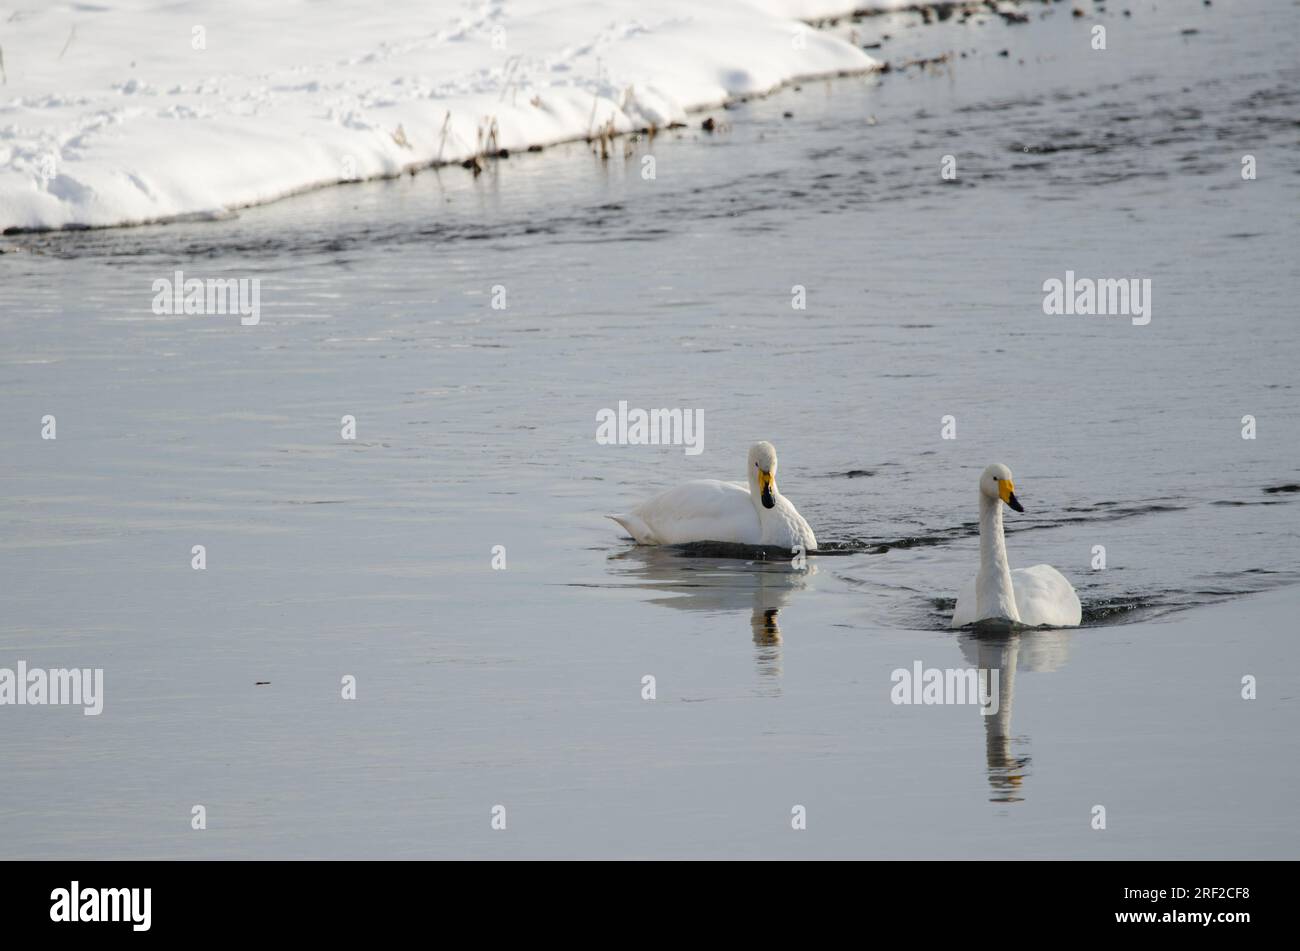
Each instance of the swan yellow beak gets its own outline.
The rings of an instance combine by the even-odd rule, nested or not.
[[[775,485],[773,476],[770,472],[759,469],[758,476],[762,505],[766,508],[770,509],[774,507],[774,491]]]
[[[1011,507],[1016,513],[1025,511],[1016,497],[1014,491],[1015,487],[1013,481],[1008,479],[999,479],[998,482],[1000,499]]]

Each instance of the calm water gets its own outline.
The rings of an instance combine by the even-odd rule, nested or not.
[[[1088,49],[1088,25],[1064,13],[1014,27],[887,17],[843,24],[894,64],[953,50],[949,64],[806,85],[716,114],[723,131],[678,130],[633,143],[607,163],[579,144],[495,163],[478,179],[458,168],[305,195],[225,220],[106,232],[6,236],[0,264],[3,614],[0,665],[104,667],[106,712],[4,707],[0,853],[7,856],[1296,856],[1296,690],[1267,676],[1294,668],[1300,565],[1296,294],[1297,6],[1282,3],[1109,15],[1109,50]],[[687,477],[743,478],[745,448],[762,437],[778,445],[781,483],[828,549],[805,574],[777,564],[633,548],[604,516]],[[1010,464],[1027,514],[1007,516],[1012,565],[1050,561],[1074,581],[1085,604],[1085,628],[987,640],[943,630],[956,588],[977,566],[975,478],[990,461]],[[890,704],[891,671],[914,663],[999,668],[1006,696],[1001,713]],[[180,268],[190,277],[260,277],[262,321],[153,315],[151,282]],[[706,451],[596,444],[595,412],[619,403],[703,409]],[[1043,280],[1077,275],[1152,279],[1153,321],[1043,315]],[[1262,677],[1258,701],[1239,700],[1242,675]],[[808,806],[808,831],[790,831],[791,805]],[[189,830],[194,803],[208,807],[208,831]],[[1111,815],[1105,833],[1088,829],[1096,803]],[[957,158],[958,183],[940,180],[943,155]],[[39,439],[43,415],[57,416],[58,440]],[[1241,180],[1241,155],[1256,156],[1258,180]],[[346,674],[357,677],[358,701],[338,699]],[[190,570],[194,544],[207,546],[207,571]],[[488,825],[496,803],[509,810],[504,834]],[[356,416],[357,440],[340,439],[341,416]],[[492,546],[505,545],[508,570],[491,570]],[[656,676],[658,700],[640,699],[644,675]],[[790,308],[794,284],[807,287],[807,310]],[[1257,418],[1258,439],[1241,439],[1243,415]],[[957,439],[940,439],[942,416],[956,417]],[[493,285],[507,288],[507,310],[490,307]],[[1107,570],[1091,570],[1094,545],[1106,547]]]

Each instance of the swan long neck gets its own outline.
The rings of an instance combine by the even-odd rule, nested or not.
[[[1010,570],[1005,545],[1001,501],[980,493],[980,567],[977,579],[977,619],[1004,617],[1014,621],[1020,620],[1014,597]]]

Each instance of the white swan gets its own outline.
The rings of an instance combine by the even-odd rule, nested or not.
[[[1015,495],[1011,471],[1004,465],[994,464],[985,469],[980,478],[980,566],[978,575],[960,591],[951,624],[954,628],[985,620],[1004,620],[1028,626],[1073,627],[1081,623],[1081,603],[1071,584],[1057,569],[1045,564],[1013,571],[1009,569],[1004,539],[1001,504],[1005,503],[1018,513],[1024,510]]]
[[[776,484],[777,454],[769,442],[758,442],[748,452],[748,487],[739,483],[710,480],[691,481],[663,493],[639,505],[629,513],[607,516],[620,524],[639,544],[678,544],[707,541],[755,545],[772,545],[793,550],[797,545],[810,552],[816,549],[815,535],[807,522],[779,491]]]

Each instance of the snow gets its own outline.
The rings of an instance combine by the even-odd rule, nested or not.
[[[435,162],[460,162],[494,145],[513,151],[587,136],[609,126],[617,132],[686,121],[689,113],[739,96],[765,93],[795,79],[873,69],[877,64],[859,48],[797,22],[863,6],[846,0],[599,0],[595,2],[556,0],[340,0],[330,3],[301,0],[99,0],[95,3],[47,4],[0,16],[3,85],[0,89],[0,229],[106,226],[222,213],[329,183],[394,175]]]

